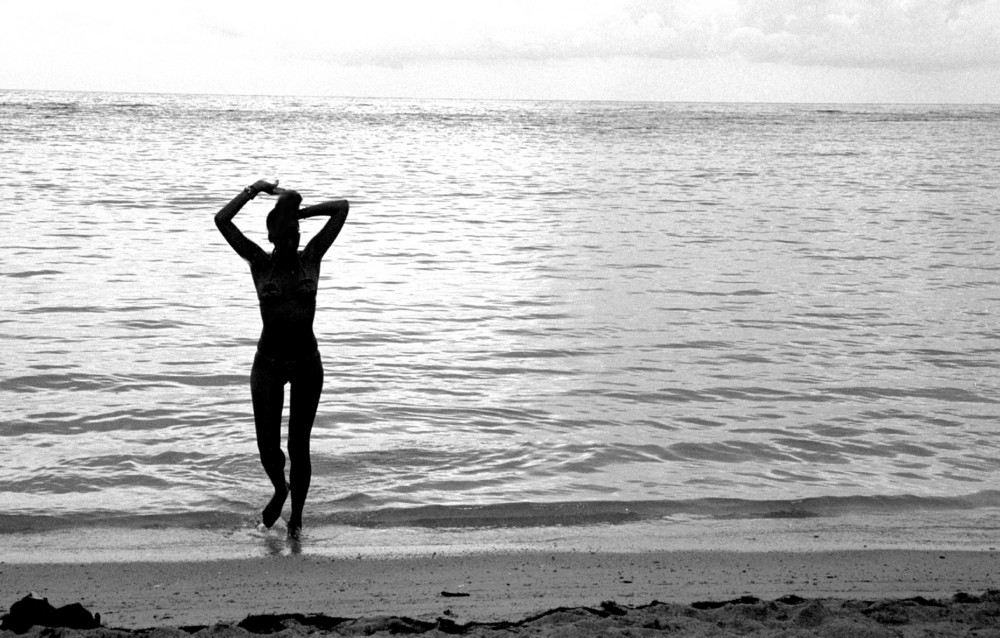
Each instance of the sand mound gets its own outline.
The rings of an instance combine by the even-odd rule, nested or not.
[[[163,627],[137,630],[56,628],[35,626],[22,635],[2,630],[0,638],[19,636],[30,638],[122,638],[131,637],[168,638],[256,638],[260,636],[389,636],[402,635],[491,637],[525,635],[549,637],[626,636],[762,636],[843,638],[934,636],[938,637],[969,636],[1000,638],[1000,591],[989,591],[980,596],[958,594],[946,601],[930,600],[921,597],[872,601],[804,599],[793,595],[766,602],[750,597],[727,601],[706,601],[686,605],[657,602],[634,607],[607,601],[596,607],[556,608],[518,621],[459,624],[445,615],[433,621],[391,616],[352,619],[300,614],[250,616],[237,624],[191,627]]]

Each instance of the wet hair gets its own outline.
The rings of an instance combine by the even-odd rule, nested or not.
[[[282,232],[293,223],[297,225],[298,218],[297,214],[302,200],[302,198],[296,191],[288,190],[280,194],[273,210],[269,212],[266,222],[268,232],[268,239],[273,243]]]

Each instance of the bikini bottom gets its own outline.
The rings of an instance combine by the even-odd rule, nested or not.
[[[297,384],[301,382],[307,385],[315,383],[322,385],[323,375],[323,368],[319,350],[306,357],[294,359],[277,359],[263,354],[258,351],[255,356],[251,374],[251,385],[257,387],[261,384],[276,384],[283,385],[287,383]]]

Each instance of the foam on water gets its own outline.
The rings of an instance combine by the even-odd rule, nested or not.
[[[662,552],[681,551],[798,552],[873,549],[917,549],[983,551],[996,551],[999,507],[970,510],[848,513],[831,518],[803,517],[719,518],[680,515],[615,524],[474,527],[363,527],[322,524],[305,529],[300,539],[290,540],[281,521],[268,531],[248,522],[229,528],[154,527],[128,528],[101,526],[3,535],[5,563],[67,562],[196,561],[291,556],[379,559],[383,558],[501,552]]]

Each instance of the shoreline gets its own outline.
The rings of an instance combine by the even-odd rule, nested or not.
[[[658,601],[686,606],[698,601],[725,601],[750,596],[769,602],[791,594],[809,600],[950,599],[960,591],[977,596],[1000,585],[1000,553],[993,551],[871,549],[827,551],[645,551],[641,552],[553,551],[506,551],[402,557],[339,558],[283,555],[253,558],[178,562],[151,561],[76,563],[0,563],[3,597],[0,607],[7,607],[33,590],[56,606],[79,602],[92,612],[101,613],[103,627],[133,630],[157,627],[210,627],[220,623],[234,625],[249,616],[299,614],[345,618],[406,617],[429,623],[444,617],[458,624],[514,622],[556,609],[597,608],[606,601],[634,608]]]
[[[1000,548],[994,524],[1000,508],[988,507],[969,510],[897,512],[888,514],[850,513],[830,517],[752,518],[674,517],[616,524],[539,526],[535,527],[361,527],[345,525],[309,525],[299,543],[287,539],[285,522],[280,519],[271,531],[261,528],[249,518],[236,525],[179,527],[155,523],[136,527],[106,525],[0,534],[0,561],[8,563],[70,563],[203,562],[280,557],[343,560],[358,558],[399,559],[449,555],[594,552],[647,554],[661,552],[826,552],[860,550],[924,550],[993,552]]]

